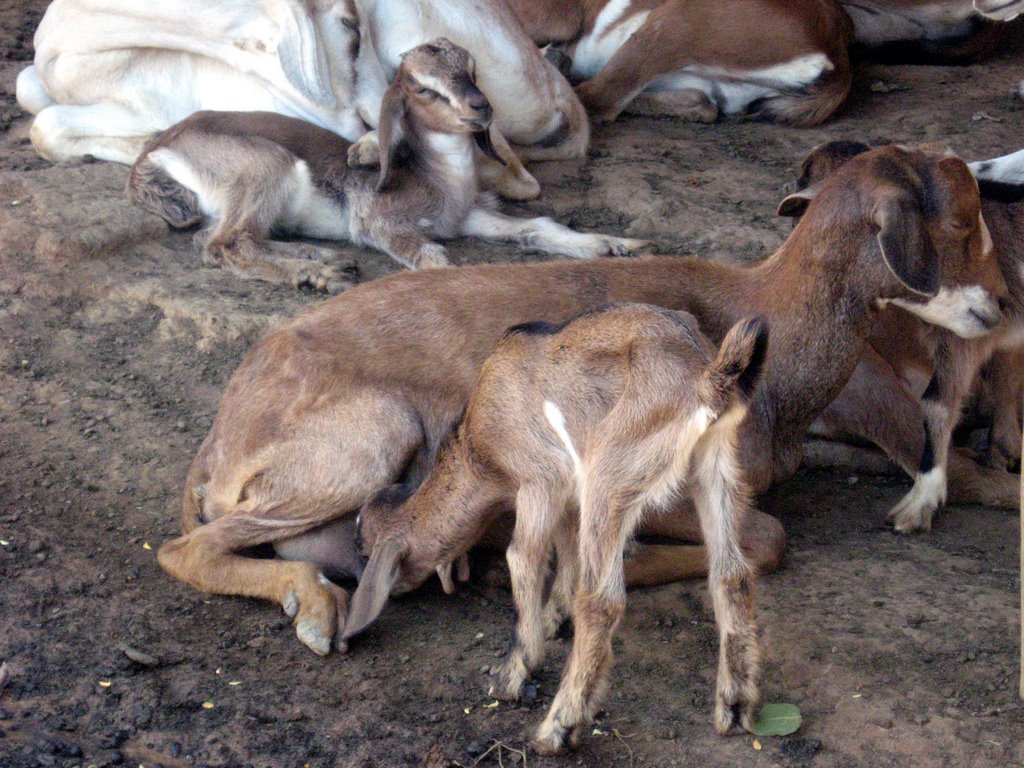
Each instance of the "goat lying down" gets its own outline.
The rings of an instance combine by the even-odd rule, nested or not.
[[[366,504],[357,519],[357,538],[370,558],[351,603],[344,638],[360,633],[380,612],[390,592],[410,589],[467,551],[504,509],[516,508],[515,532],[507,554],[518,618],[511,648],[490,695],[514,700],[543,658],[545,635],[552,636],[566,616],[574,616],[574,643],[557,695],[533,745],[539,752],[555,753],[592,718],[607,686],[612,659],[612,636],[625,608],[624,548],[644,516],[658,515],[683,487],[692,495],[708,550],[709,580],[721,640],[714,726],[722,734],[737,726],[749,729],[758,694],[761,653],[753,608],[753,573],[740,548],[737,535],[749,504],[736,459],[735,441],[766,355],[767,327],[762,319],[742,321],[726,334],[720,352],[701,332],[693,315],[643,305],[623,304],[583,315],[561,326],[537,323],[511,328],[484,363],[460,425],[442,446],[435,469],[414,494],[403,501],[403,492],[388,488]],[[542,596],[552,549],[557,550],[557,569],[546,607]]]
[[[207,218],[215,223],[203,250],[206,260],[244,276],[337,292],[345,285],[341,275],[324,260],[331,252],[311,245],[267,241],[272,231],[357,242],[379,248],[410,269],[448,266],[445,248],[433,239],[466,236],[516,241],[529,248],[579,258],[630,254],[649,245],[644,241],[578,233],[545,218],[517,219],[491,211],[492,198],[479,192],[475,147],[494,155],[490,139],[491,105],[473,82],[474,61],[465,50],[442,38],[409,51],[383,100],[380,135],[385,149],[378,175],[348,167],[349,142],[310,123],[272,113],[200,112],[171,128],[148,145],[132,169],[128,184],[132,200],[178,227],[192,226]]]
[[[298,638],[319,654],[343,644],[346,596],[320,580],[322,570],[357,574],[361,563],[352,554],[351,521],[366,499],[389,485],[421,482],[433,467],[441,443],[460,418],[486,357],[509,326],[542,318],[557,322],[614,302],[640,302],[693,313],[703,333],[718,343],[744,316],[763,315],[773,328],[761,384],[739,429],[738,458],[754,494],[796,473],[807,427],[842,390],[861,357],[882,300],[902,302],[909,311],[971,336],[987,329],[975,315],[997,315],[999,297],[983,289],[965,291],[987,267],[979,216],[977,187],[964,162],[941,153],[886,147],[853,158],[817,187],[800,222],[777,252],[760,262],[739,268],[698,258],[667,257],[481,266],[399,273],[360,286],[311,308],[257,342],[229,382],[211,429],[195,457],[186,480],[181,519],[183,535],[161,546],[158,559],[168,573],[206,592],[246,595],[276,602],[295,617]],[[702,546],[643,545],[634,552],[626,580],[632,583],[661,583],[706,573],[707,560]],[[738,527],[741,546],[751,564],[764,571],[778,566],[786,545],[780,524],[770,516],[752,509]],[[684,496],[662,515],[643,522],[642,533],[690,542],[703,541],[698,517]],[[247,547],[271,543],[286,560],[255,560],[238,554]]]
[[[930,530],[934,514],[947,500],[947,484],[956,501],[977,480],[984,481],[967,495],[988,505],[1016,508],[1019,502],[1019,478],[1005,472],[973,472],[968,459],[950,453],[951,436],[982,364],[996,352],[998,356],[992,376],[1000,393],[994,435],[1010,445],[1004,449],[1011,453],[1021,440],[1019,355],[1024,349],[1024,270],[1024,207],[1020,202],[1023,178],[1017,178],[1016,202],[1006,202],[993,196],[1013,192],[1012,180],[1022,154],[1008,157],[971,165],[975,173],[988,173],[1003,179],[1001,190],[994,190],[990,182],[982,181],[980,219],[985,269],[977,271],[977,284],[963,290],[989,291],[1006,298],[1004,313],[980,317],[995,330],[987,335],[964,338],[948,330],[931,325],[895,304],[881,313],[867,350],[846,388],[822,414],[813,431],[827,437],[854,437],[873,441],[916,478],[913,487],[888,515],[898,531]],[[803,161],[798,187],[813,188],[851,159],[870,150],[867,145],[855,142],[831,142],[818,147]],[[787,212],[799,215],[798,207]],[[951,458],[957,466],[950,471]]]
[[[576,90],[594,121],[612,122],[622,111],[638,114],[679,117],[702,122],[712,122],[721,114],[733,115],[752,112],[784,122],[807,126],[825,120],[842,104],[852,84],[848,48],[852,32],[848,17],[833,0],[748,0],[744,2],[701,0],[510,0],[510,4],[532,39],[540,44],[555,44],[568,74],[583,81]]]
[[[480,64],[481,87],[494,105],[498,127],[527,159],[583,157],[590,137],[586,113],[567,81],[530,41],[502,0],[229,0],[213,3],[203,0],[165,0],[154,4],[135,0],[53,0],[34,37],[35,62],[18,76],[17,96],[20,106],[37,116],[30,133],[39,154],[54,161],[87,155],[131,165],[149,137],[199,110],[272,111],[309,121],[355,142],[369,126],[376,128],[382,97],[404,51],[443,36],[468,49]],[[502,194],[521,200],[537,195],[537,182],[520,167],[497,187]]]

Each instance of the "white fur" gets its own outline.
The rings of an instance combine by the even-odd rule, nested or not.
[[[813,53],[782,63],[761,69],[742,71],[702,65],[693,65],[659,77],[648,89],[655,91],[693,89],[702,91],[727,114],[741,113],[756,100],[803,88],[811,84],[824,74],[835,69],[832,62],[824,53]]]
[[[991,332],[992,328],[971,312],[979,313],[982,317],[995,319],[1000,316],[997,299],[978,284],[951,289],[943,287],[935,297],[924,303],[918,303],[895,298],[891,302],[920,317],[927,322],[949,329],[963,338],[976,338]]]
[[[349,240],[351,235],[347,208],[342,214],[336,202],[330,200],[316,189],[307,164],[299,159],[295,165],[289,179],[285,183],[293,189],[285,209],[275,226],[287,232],[316,238],[332,240]]]
[[[912,489],[889,513],[889,519],[893,521],[895,529],[902,532],[907,532],[930,529],[934,513],[946,501],[947,483],[946,473],[943,467],[935,466],[929,471],[917,474]]]
[[[570,459],[572,463],[574,475],[578,486],[582,484],[583,478],[583,472],[582,463],[568,432],[564,415],[555,403],[545,400],[543,406],[543,410],[545,418],[554,431]]]
[[[200,175],[196,174],[191,164],[177,153],[169,148],[162,147],[155,150],[149,154],[149,159],[161,168],[179,184],[187,188],[196,194],[200,209],[204,215],[210,218],[220,218],[224,204],[217,193],[218,188]]]
[[[977,178],[1012,184],[1024,184],[1024,149],[1016,152],[986,161],[973,162],[969,164],[972,172]]]
[[[611,58],[646,21],[650,11],[642,11],[623,18],[632,0],[610,0],[601,11],[596,20],[592,31],[577,42],[573,55],[572,73],[578,77],[589,78],[597,74]]]

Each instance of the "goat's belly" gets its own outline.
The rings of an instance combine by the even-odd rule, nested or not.
[[[299,160],[294,167],[292,178],[289,185],[292,190],[283,212],[275,223],[275,228],[284,232],[316,238],[332,240],[346,240],[350,238],[350,224],[348,210],[319,190],[313,182],[305,162]]]
[[[774,96],[801,92],[821,77],[834,69],[834,65],[824,53],[814,53],[802,56],[787,62],[760,69],[745,71],[695,65],[661,76],[652,83],[648,90],[659,91],[694,89],[702,91],[726,114],[743,113],[753,102]]]

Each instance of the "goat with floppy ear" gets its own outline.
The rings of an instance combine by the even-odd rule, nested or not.
[[[579,258],[631,254],[647,247],[646,241],[575,232],[546,218],[516,219],[491,211],[492,197],[479,191],[476,146],[491,152],[492,107],[474,83],[475,62],[465,50],[442,38],[409,50],[383,100],[380,137],[384,148],[379,173],[349,167],[349,142],[310,123],[272,113],[199,112],[171,128],[148,145],[131,171],[128,188],[134,202],[175,224],[207,218],[215,224],[203,250],[207,260],[244,276],[338,292],[345,284],[342,274],[324,261],[332,255],[327,249],[267,240],[274,231],[376,246],[409,268],[440,267],[449,264],[444,246],[435,241],[464,235],[522,243],[537,250]]]
[[[967,333],[968,339],[929,324],[921,303],[894,302],[880,317],[869,347],[847,386],[821,416],[815,431],[825,436],[848,436],[873,441],[915,478],[914,486],[888,515],[898,531],[929,529],[936,510],[946,501],[947,484],[954,500],[965,497],[984,503],[1010,507],[1017,505],[1017,480],[1010,475],[985,471],[949,449],[953,429],[981,365],[1002,340],[1019,334],[1008,334],[1010,326],[1024,326],[1024,310],[1003,314],[978,310],[977,332],[999,327],[993,334]],[[935,277],[922,273],[920,265],[928,261],[934,243],[915,208],[922,203],[902,197],[886,202],[877,215],[878,241],[884,258],[909,287],[927,297],[940,293]],[[1005,234],[1007,227],[999,226],[990,233],[985,221],[1006,219],[1006,204],[982,196],[980,211],[964,211],[964,224],[970,216],[978,219],[982,253],[976,258],[975,286],[963,286],[959,291],[988,291],[1003,297],[1009,288],[1010,308],[1024,306],[1024,287],[1019,276],[1023,253]],[[849,160],[870,150],[864,143],[844,141],[820,145],[803,161],[797,185],[801,189],[781,202],[779,214],[799,217],[817,188]],[[968,181],[968,166],[951,155],[940,160],[938,166]]]
[[[693,313],[707,337],[719,343],[733,325],[754,313],[766,317],[773,331],[759,386],[738,432],[738,462],[755,494],[798,471],[807,428],[841,391],[862,358],[882,302],[900,301],[951,329],[980,333],[987,317],[998,312],[998,297],[980,284],[992,255],[984,247],[976,185],[941,154],[888,146],[853,158],[826,181],[785,243],[771,257],[740,267],[698,257],[670,257],[463,267],[390,275],[317,305],[266,335],[249,353],[227,387],[214,423],[189,470],[181,514],[183,535],[160,548],[159,563],[170,573],[204,591],[262,597],[294,610],[300,640],[323,653],[338,634],[338,601],[317,578],[318,569],[352,570],[353,564],[321,559],[319,541],[381,489],[405,481],[416,482],[430,474],[440,447],[464,410],[485,359],[510,326],[545,317],[556,323],[613,302],[640,302]],[[708,572],[699,516],[689,498],[678,498],[662,515],[643,520],[643,533],[690,544],[640,544],[625,570],[629,583],[659,584]],[[906,285],[922,276],[897,275],[879,252],[876,206],[901,190],[931,205],[919,207],[936,257],[924,270],[938,275],[938,307]],[[738,533],[745,556],[759,570],[776,568],[785,550],[785,535],[777,519],[752,509],[739,523]],[[292,562],[247,559],[239,551],[256,544],[292,542],[300,538],[310,555],[291,550]],[[568,432],[575,439],[572,414],[565,414]]]
[[[766,358],[769,331],[763,318],[741,320],[727,333],[719,351],[700,331],[693,315],[637,304],[622,304],[582,315],[561,326],[537,324],[512,328],[485,362],[462,421],[443,446],[433,472],[411,496],[402,488],[379,492],[360,512],[356,530],[370,558],[351,602],[343,637],[346,641],[374,621],[390,594],[411,588],[467,551],[502,510],[516,507],[515,531],[508,554],[518,618],[510,651],[490,695],[513,700],[544,656],[544,641],[569,614],[575,616],[575,640],[561,687],[533,746],[541,752],[559,751],[567,734],[593,717],[611,670],[611,637],[624,610],[626,574],[621,553],[646,511],[654,515],[682,489],[692,494],[709,549],[710,583],[721,638],[715,726],[723,734],[735,725],[750,729],[761,664],[761,650],[753,610],[753,572],[739,546],[740,523],[748,513],[748,497],[735,457],[736,436]],[[557,569],[546,607],[541,595],[552,549],[557,550]]]

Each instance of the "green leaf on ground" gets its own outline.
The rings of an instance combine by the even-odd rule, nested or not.
[[[768,703],[763,706],[757,716],[752,728],[753,733],[758,736],[786,736],[795,732],[801,727],[802,719],[799,709],[795,705],[782,703]]]

